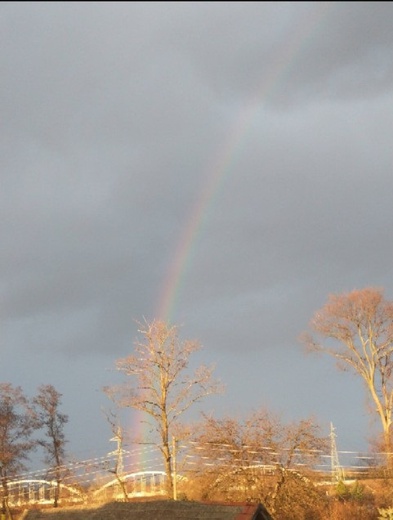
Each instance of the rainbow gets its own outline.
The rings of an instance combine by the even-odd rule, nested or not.
[[[242,150],[252,123],[258,112],[279,87],[283,85],[291,70],[295,67],[298,57],[311,42],[313,37],[327,16],[334,2],[322,2],[316,4],[305,16],[301,23],[289,34],[277,52],[273,66],[262,78],[258,86],[246,104],[239,112],[223,143],[209,162],[206,168],[206,175],[207,181],[198,195],[179,239],[173,259],[163,282],[154,314],[154,318],[171,322],[181,290],[182,284],[185,278],[200,236],[204,227],[208,221],[208,216],[214,200],[234,166]],[[134,431],[138,431],[142,437],[146,436],[142,413],[138,412],[134,417]],[[143,454],[136,464],[138,468],[143,467]]]
[[[309,12],[283,43],[278,51],[271,70],[263,77],[254,94],[239,113],[224,142],[207,167],[207,182],[199,194],[180,237],[172,263],[163,282],[154,318],[171,321],[178,297],[200,235],[204,226],[208,220],[208,215],[214,199],[235,164],[245,142],[253,120],[258,112],[278,87],[282,85],[296,63],[296,59],[309,44],[317,30],[325,19],[328,12],[332,6],[334,2],[321,2],[316,5],[314,9]]]

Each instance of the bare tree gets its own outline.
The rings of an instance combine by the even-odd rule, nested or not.
[[[120,422],[116,413],[112,411],[104,411],[105,416],[111,429],[113,436],[111,440],[117,443],[116,450],[109,455],[115,455],[115,461],[113,469],[108,466],[108,471],[114,475],[119,485],[123,495],[124,501],[129,501],[126,482],[124,478],[123,471],[124,438],[124,430],[120,423]]]
[[[194,428],[195,432],[190,441],[190,478],[199,489],[200,498],[207,499],[239,501],[259,501],[265,503],[272,513],[287,514],[286,518],[298,518],[294,511],[294,503],[299,507],[299,519],[304,517],[304,509],[313,507],[321,498],[312,483],[313,466],[319,462],[328,444],[327,438],[322,436],[320,427],[312,418],[286,423],[277,415],[267,410],[262,409],[243,419],[228,417],[221,419],[204,416],[203,422]]]
[[[36,443],[32,438],[32,434],[37,426],[36,419],[27,399],[22,391],[21,387],[14,387],[9,383],[0,383],[0,473],[2,497],[2,508],[6,513],[8,518],[12,518],[11,511],[9,505],[9,497],[8,482],[11,477],[26,469],[25,462],[28,458],[29,452],[35,447]]]
[[[58,502],[60,498],[60,486],[64,476],[65,446],[66,442],[64,431],[64,427],[68,420],[68,416],[59,412],[59,408],[61,404],[61,394],[51,385],[43,385],[39,387],[37,396],[33,399],[36,409],[39,427],[44,428],[46,438],[38,440],[38,444],[44,448],[45,452],[45,462],[50,465],[50,473],[54,475],[54,479],[56,483],[54,498],[54,507],[58,507]]]
[[[363,379],[369,396],[376,407],[376,411],[380,419],[384,437],[385,450],[388,454],[392,452],[392,434],[393,378],[392,370],[393,366],[393,303],[384,299],[383,290],[374,288],[366,288],[339,295],[330,295],[327,302],[322,309],[316,312],[310,323],[310,332],[305,333],[301,338],[311,351],[325,352],[337,359],[339,368],[343,370],[350,370],[357,374]]]
[[[149,416],[153,430],[158,436],[158,446],[163,456],[167,481],[167,491],[169,496],[173,498],[173,490],[172,444],[171,439],[172,430],[178,421],[180,416],[194,404],[207,396],[221,391],[221,385],[212,378],[213,369],[202,365],[191,374],[188,368],[190,356],[200,348],[199,342],[191,341],[181,341],[178,336],[178,328],[161,321],[145,322],[139,332],[142,336],[142,340],[136,342],[135,353],[117,361],[117,369],[134,378],[132,383],[128,383],[115,387],[107,387],[103,390],[119,405],[129,407],[143,412]]]

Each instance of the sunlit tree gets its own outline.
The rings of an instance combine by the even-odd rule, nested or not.
[[[154,321],[144,323],[139,331],[141,339],[136,341],[134,353],[117,361],[116,365],[118,370],[129,376],[128,381],[121,385],[108,387],[104,389],[108,396],[112,398],[118,405],[132,408],[144,412],[150,419],[150,423],[159,440],[157,444],[163,455],[169,497],[173,497],[172,434],[173,430],[181,415],[197,402],[209,395],[221,391],[221,386],[212,376],[213,369],[204,365],[191,372],[189,368],[190,356],[200,348],[200,344],[195,341],[180,341],[178,334],[178,328],[161,321]]]
[[[9,491],[8,487],[9,479],[26,469],[26,462],[32,449],[37,445],[31,436],[37,427],[36,419],[28,400],[19,386],[15,387],[8,383],[0,383],[0,473],[2,496],[2,506],[9,518],[12,517],[9,505]]]
[[[323,436],[319,425],[311,418],[286,423],[278,415],[266,410],[260,410],[243,419],[231,417],[221,419],[205,416],[202,422],[194,427],[194,433],[189,440],[191,456],[188,460],[193,464],[187,467],[193,476],[202,498],[235,501],[259,501],[267,505],[270,511],[275,513],[275,517],[296,518],[303,518],[305,509],[314,508],[321,496],[312,483],[313,467],[320,462],[328,444],[327,438]],[[300,512],[295,514],[295,503]]]
[[[339,369],[351,371],[360,376],[365,384],[369,396],[373,402],[381,423],[384,437],[384,446],[387,453],[392,453],[392,443],[393,375],[393,302],[386,300],[381,289],[371,288],[366,288],[348,293],[329,296],[327,303],[318,311],[314,315],[310,323],[309,331],[303,335],[302,339],[310,350],[327,353],[337,359]]]
[[[64,474],[65,450],[66,439],[64,432],[64,428],[68,421],[68,416],[60,412],[61,400],[62,395],[51,385],[43,385],[39,387],[37,396],[32,400],[36,408],[37,418],[39,427],[43,429],[45,434],[45,438],[38,441],[38,444],[42,446],[45,452],[45,461],[49,466],[49,473],[54,476],[56,484],[54,496],[54,507],[57,507],[60,496],[60,487]]]

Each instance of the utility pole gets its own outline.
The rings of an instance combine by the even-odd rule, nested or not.
[[[123,453],[124,451],[122,445],[122,434],[121,429],[119,426],[116,430],[116,435],[109,440],[117,443],[117,449],[113,452],[107,454],[110,455],[116,455],[117,459],[116,461],[117,473],[122,476],[123,470]]]
[[[338,482],[344,479],[344,474],[342,469],[339,463],[337,448],[336,443],[336,438],[335,429],[332,422],[330,428],[331,452],[331,474],[332,482]]]
[[[117,426],[115,430],[115,435],[109,440],[117,443],[117,448],[114,452],[108,453],[108,456],[115,455],[116,459],[114,470],[109,471],[114,474],[117,480],[119,485],[125,501],[128,501],[128,496],[126,483],[123,477],[124,470],[123,461],[123,452],[124,454],[123,445],[123,435],[121,427]]]

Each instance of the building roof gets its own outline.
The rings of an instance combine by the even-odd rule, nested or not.
[[[187,501],[158,500],[145,502],[112,502],[95,509],[71,509],[32,510],[27,513],[24,520],[181,520],[273,520],[262,504],[230,504],[206,503]]]

